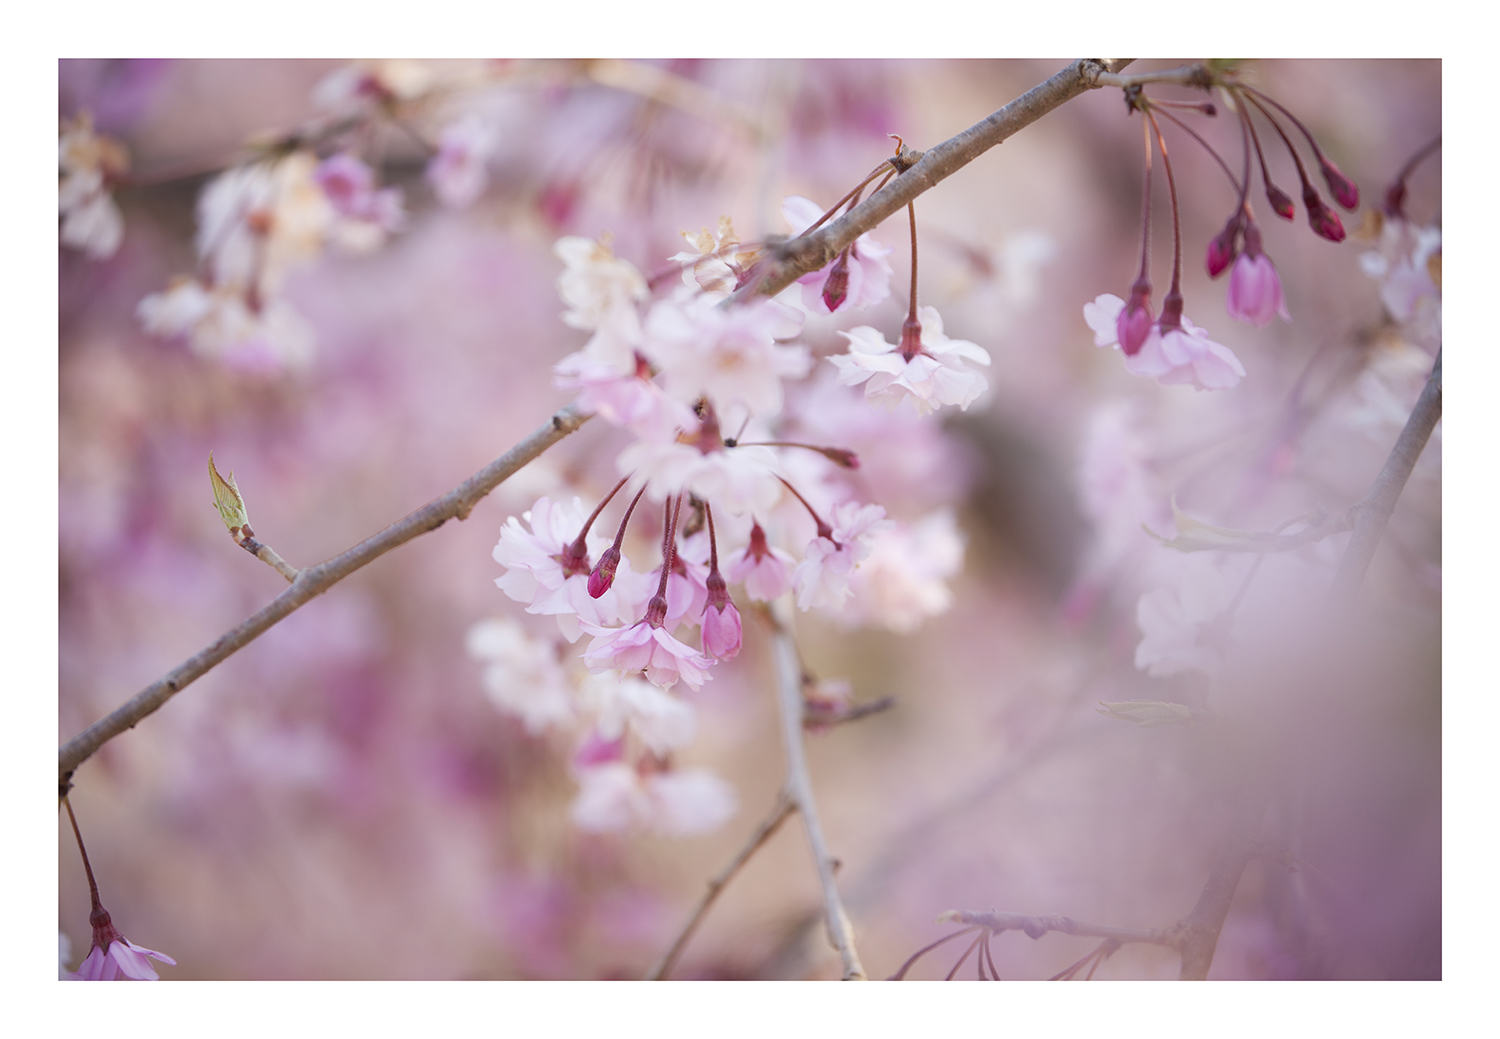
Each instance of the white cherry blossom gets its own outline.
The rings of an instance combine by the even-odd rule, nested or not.
[[[928,414],[941,405],[956,405],[965,411],[987,388],[987,379],[967,365],[972,364],[990,365],[989,354],[972,342],[952,339],[943,334],[941,318],[934,307],[921,307],[917,313],[920,324],[920,348],[906,358],[898,344],[889,343],[879,331],[866,325],[841,333],[849,342],[850,352],[828,358],[839,370],[840,385],[865,385],[866,398],[892,409],[909,396],[919,413]]]

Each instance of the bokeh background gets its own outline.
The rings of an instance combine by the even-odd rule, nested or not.
[[[1231,187],[1201,148],[1168,130],[1183,215],[1187,314],[1238,354],[1250,373],[1235,391],[1208,394],[1133,378],[1093,342],[1080,308],[1104,291],[1126,296],[1140,248],[1140,127],[1112,90],[1073,100],[920,198],[921,298],[993,357],[987,398],[918,445],[864,443],[866,497],[908,518],[951,503],[968,545],[951,608],[908,634],[852,629],[807,616],[797,632],[810,669],[894,708],[809,739],[813,776],[866,968],[881,978],[951,927],[933,922],[943,910],[995,908],[1135,927],[1169,926],[1196,901],[1238,792],[1245,743],[1280,773],[1264,856],[1246,871],[1211,974],[1225,979],[1441,977],[1441,437],[1424,454],[1369,577],[1358,638],[1313,660],[1300,648],[1229,674],[1151,677],[1134,668],[1137,599],[1171,580],[1179,561],[1139,527],[1170,533],[1170,503],[1227,526],[1267,530],[1315,508],[1341,511],[1367,491],[1420,388],[1433,344],[1394,327],[1359,259],[1372,241],[1327,242],[1258,208],[1294,320],[1258,330],[1231,322],[1201,256],[1235,205]],[[457,484],[565,404],[549,368],[584,339],[559,320],[557,237],[612,233],[614,252],[650,272],[683,247],[679,236],[731,215],[744,239],[786,233],[779,202],[793,192],[831,203],[890,152],[889,132],[920,148],[947,138],[1061,68],[1064,61],[655,62],[724,108],[677,104],[581,63],[495,63],[438,70],[467,85],[423,114],[437,127],[459,110],[480,112],[500,133],[486,192],[459,211],[433,199],[416,134],[388,125],[367,144],[384,180],[403,189],[410,220],[378,251],[320,256],[291,273],[285,294],[316,331],[311,362],[295,369],[243,370],[142,332],[135,306],[193,266],[197,194],[246,141],[306,124],[315,88],[336,62],[61,61],[60,118],[85,110],[131,153],[123,246],[106,261],[59,249],[59,738],[68,738],[280,593],[285,582],[232,544],[212,505],[205,468],[209,450],[244,492],[257,534],[298,567],[326,559]],[[499,527],[545,492],[595,499],[612,485],[619,433],[591,422],[455,523],[388,555],[306,606],[81,767],[73,798],[106,906],[127,938],[176,957],[165,978],[633,978],[661,955],[703,887],[772,806],[782,775],[766,634],[747,623],[745,651],[696,697],[701,733],[683,760],[717,769],[737,790],[740,812],[718,832],[694,838],[583,834],[570,821],[569,738],[532,735],[489,701],[463,638],[484,617],[511,617],[551,634],[494,587]],[[1440,62],[1253,62],[1246,73],[1302,118],[1371,204],[1441,123]],[[836,978],[805,836],[791,820],[722,896],[678,965],[679,978]],[[1314,603],[1345,538],[1264,564],[1265,606]],[[1089,951],[1088,939],[1008,935],[993,944],[1002,977],[1046,978]],[[59,924],[80,959],[89,941],[87,884],[65,820],[59,828]],[[1097,702],[1164,699],[1233,716],[1233,722],[1142,728],[1097,713]],[[1174,978],[1175,954],[1131,945],[1100,967],[1097,977]],[[1440,219],[1440,156],[1412,177],[1408,210],[1416,223]],[[1170,231],[1159,183],[1153,269],[1160,294],[1169,280]],[[1239,130],[1223,117],[1195,123],[1239,171]],[[907,229],[895,219],[875,231],[905,285]],[[843,349],[833,320],[809,321],[804,341],[819,355]],[[894,337],[906,305],[900,292],[861,319]],[[960,942],[919,963],[912,977],[943,977]],[[1271,148],[1274,175],[1297,196],[1286,153]]]

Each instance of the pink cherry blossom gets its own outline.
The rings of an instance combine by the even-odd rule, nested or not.
[[[1183,316],[1180,328],[1162,334],[1158,325],[1153,325],[1138,354],[1125,356],[1125,368],[1133,374],[1156,379],[1164,385],[1189,384],[1201,390],[1233,388],[1246,373],[1238,358],[1226,347],[1210,340],[1206,332]],[[1125,307],[1125,301],[1111,294],[1102,294],[1084,307],[1084,318],[1095,334],[1095,346],[1119,348],[1116,326],[1118,317]]]
[[[601,626],[619,618],[619,605],[612,588],[596,599],[589,594],[587,559],[596,559],[610,543],[604,536],[591,531],[587,539],[587,558],[576,566],[566,565],[567,551],[573,544],[588,514],[577,497],[571,504],[554,503],[544,496],[522,517],[533,529],[526,531],[514,516],[509,517],[492,555],[508,572],[495,582],[513,600],[527,604],[527,613],[556,616],[562,634],[572,643],[581,635],[580,623]],[[628,570],[628,560],[621,560],[621,570]]]
[[[832,311],[824,290],[839,261],[831,263],[798,279],[802,289],[802,302],[809,312],[822,314],[870,308],[882,302],[890,295],[889,284],[893,271],[886,258],[892,250],[879,244],[867,234],[861,234],[850,249],[847,262],[844,267],[847,279],[842,300],[836,300]],[[800,196],[788,196],[783,203],[783,214],[792,228],[794,236],[800,234],[820,217],[825,210],[811,200]]]
[[[537,735],[550,728],[570,725],[574,719],[572,688],[552,641],[532,637],[514,620],[507,618],[491,618],[473,625],[466,634],[465,645],[470,658],[486,663],[483,678],[485,693],[500,711],[520,717],[529,735]]]
[[[844,502],[834,508],[833,538],[818,536],[813,540],[793,575],[799,610],[808,610],[814,607],[841,609],[850,595],[849,578],[853,568],[870,555],[872,536],[895,526],[886,519],[883,506]]]
[[[661,501],[686,491],[729,512],[768,511],[780,498],[782,491],[777,475],[780,467],[774,451],[764,446],[750,446],[704,451],[696,445],[674,440],[669,442],[641,439],[627,446],[616,461],[621,475],[633,474],[632,489],[646,484],[650,499]]]
[[[400,188],[375,189],[375,172],[356,157],[347,153],[340,153],[320,162],[313,177],[337,213],[346,218],[376,225],[386,230],[396,231],[404,224],[405,214],[402,208]]]
[[[644,351],[661,370],[665,390],[687,403],[707,394],[721,412],[737,403],[761,418],[777,415],[783,404],[782,379],[804,377],[812,366],[806,347],[775,342],[796,336],[801,330],[801,314],[771,299],[726,309],[712,296],[701,296],[685,303],[665,299],[652,307],[644,326]]]
[[[626,627],[611,630],[585,623],[585,628],[595,637],[584,655],[585,662],[596,674],[612,668],[627,672],[644,672],[647,679],[663,689],[669,688],[680,680],[696,690],[712,677],[708,672],[714,661],[674,638],[665,628],[654,626],[644,620]]]
[[[728,580],[742,584],[751,599],[764,602],[774,600],[792,588],[792,569],[796,562],[789,553],[768,545],[763,529],[756,523],[752,528],[749,542],[745,548],[736,550],[726,558],[725,573]]]
[[[629,374],[622,374],[614,364],[599,359],[584,350],[568,355],[554,367],[554,387],[577,394],[576,403],[580,408],[597,414],[613,424],[630,429],[642,436],[662,440],[672,438],[677,430],[696,426],[696,420],[689,405],[668,395],[651,379],[649,369],[639,362]],[[641,363],[645,360],[636,354]]]
[[[663,756],[692,742],[697,732],[696,714],[691,705],[650,683],[634,677],[608,671],[588,676],[580,688],[580,699],[584,707],[596,714],[594,733],[598,739],[608,743],[623,739],[628,728],[652,754]]]
[[[175,966],[177,962],[166,954],[147,949],[125,939],[115,931],[113,939],[108,941],[107,949],[98,944],[94,945],[76,972],[68,975],[69,980],[90,981],[104,981],[127,980],[154,981],[160,978],[148,961],[148,957]],[[109,914],[105,914],[106,925],[113,929],[107,922]]]
[[[871,536],[869,556],[853,571],[850,583],[852,600],[838,618],[846,625],[878,625],[899,633],[911,632],[928,618],[949,610],[954,596],[946,583],[962,569],[964,542],[951,509],[942,509],[910,525],[896,524]]]
[[[989,353],[970,341],[953,340],[944,335],[941,318],[934,307],[921,307],[917,313],[920,324],[920,349],[908,358],[873,327],[863,325],[839,334],[849,340],[850,352],[828,358],[838,368],[840,385],[865,384],[866,398],[892,409],[904,398],[910,397],[919,413],[928,414],[941,405],[956,405],[965,411],[987,388],[987,380],[967,364],[990,365]]]
[[[733,790],[720,778],[704,769],[682,769],[643,775],[634,767],[620,761],[578,771],[580,790],[571,812],[574,823],[589,832],[616,832],[640,828],[671,836],[686,836],[714,831],[730,818],[738,808]]]
[[[1290,320],[1283,296],[1281,281],[1273,263],[1265,253],[1259,252],[1252,257],[1248,249],[1237,258],[1231,272],[1226,299],[1227,310],[1230,316],[1258,327],[1265,327],[1278,314],[1285,320]]]
[[[1204,631],[1219,618],[1232,599],[1231,589],[1220,573],[1204,559],[1193,559],[1185,568],[1180,586],[1176,589],[1160,588],[1142,595],[1137,608],[1137,621],[1143,636],[1135,652],[1135,667],[1155,676],[1168,676],[1191,670],[1215,674],[1222,661],[1221,652],[1203,643]]]
[[[428,164],[425,176],[441,203],[449,208],[462,209],[470,205],[481,195],[488,183],[487,165],[495,147],[494,133],[490,126],[476,115],[471,114],[446,128],[441,135],[438,153]]]

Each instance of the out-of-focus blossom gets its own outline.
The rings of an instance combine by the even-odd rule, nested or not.
[[[312,100],[316,107],[336,117],[347,118],[367,115],[372,108],[396,102],[414,101],[431,90],[436,80],[433,70],[422,62],[405,59],[385,59],[356,62],[330,72],[312,90]]]
[[[1164,333],[1154,324],[1138,353],[1124,356],[1126,369],[1136,375],[1156,379],[1163,385],[1191,384],[1198,389],[1227,389],[1236,386],[1245,374],[1244,366],[1228,348],[1209,339],[1206,332],[1182,316],[1181,327]],[[1119,316],[1125,310],[1125,301],[1111,294],[1102,294],[1084,307],[1084,318],[1095,334],[1095,346],[1119,348],[1117,325]]]
[[[954,599],[947,582],[962,569],[964,542],[951,509],[944,509],[927,516],[910,526],[896,524],[870,537],[870,554],[853,572],[850,583],[852,598],[838,618],[845,623],[883,626],[900,634],[913,631],[928,618],[946,612]]]
[[[641,436],[659,440],[674,436],[677,430],[696,426],[696,421],[690,406],[668,394],[653,379],[644,358],[636,353],[636,370],[622,375],[614,364],[599,359],[585,351],[578,351],[563,358],[554,368],[554,387],[575,394],[578,407],[597,414],[613,424],[631,429]]]
[[[357,158],[347,153],[340,153],[320,162],[314,173],[314,179],[338,215],[356,223],[368,225],[374,231],[397,231],[404,225],[406,215],[402,207],[400,188],[376,189],[374,170]]]
[[[663,627],[657,627],[643,620],[633,625],[616,629],[606,629],[587,624],[585,629],[595,636],[584,656],[585,663],[596,673],[614,668],[624,672],[644,672],[646,679],[665,690],[680,680],[696,690],[713,677],[708,672],[714,661],[676,639]]]
[[[526,604],[528,613],[556,616],[561,632],[572,643],[581,635],[580,622],[597,626],[611,623],[619,617],[619,606],[613,589],[608,589],[595,599],[588,590],[589,559],[596,559],[610,543],[605,537],[591,530],[586,540],[586,556],[574,561],[569,553],[588,515],[577,497],[571,504],[552,502],[543,496],[522,518],[532,529],[528,532],[514,516],[509,517],[492,555],[508,572],[495,582],[512,599]],[[622,560],[620,567],[628,572],[629,560]]]
[[[71,941],[65,933],[59,931],[59,954],[58,958],[59,980],[67,980],[70,973],[66,967],[71,957]]]
[[[698,446],[678,440],[667,442],[642,439],[627,446],[616,462],[621,475],[632,474],[632,488],[647,485],[649,498],[660,501],[686,491],[728,513],[739,513],[768,510],[782,495],[777,476],[779,465],[775,455],[769,448],[753,445],[704,451]]]
[[[441,203],[449,208],[463,209],[475,202],[489,184],[488,163],[495,150],[497,142],[493,128],[477,115],[471,113],[444,129],[441,135],[438,152],[429,163],[425,172],[426,179]]]
[[[649,297],[646,280],[635,266],[626,260],[615,257],[606,238],[598,241],[579,236],[567,236],[557,240],[552,249],[567,267],[557,278],[557,290],[568,310],[561,317],[566,325],[591,332],[611,322],[638,323],[636,305]]]
[[[934,307],[921,307],[918,312],[920,331],[919,348],[906,352],[905,346],[888,342],[881,333],[869,326],[860,326],[842,334],[849,342],[850,352],[828,358],[839,370],[840,385],[865,384],[866,398],[893,410],[903,398],[910,397],[919,413],[928,414],[941,405],[956,405],[965,411],[987,388],[987,380],[967,364],[990,365],[989,354],[972,342],[951,339],[943,334],[941,318]]]
[[[583,682],[580,691],[581,704],[596,714],[595,733],[599,739],[607,742],[620,741],[628,730],[634,733],[652,754],[661,757],[692,742],[697,730],[696,715],[692,706],[652,684],[635,677],[607,671],[591,675]]]
[[[310,361],[314,347],[314,332],[304,317],[282,299],[272,299],[254,311],[239,292],[229,288],[210,289],[194,278],[179,278],[165,291],[148,295],[137,305],[137,315],[147,333],[166,339],[183,338],[199,354],[244,371],[270,373],[286,368],[300,368]]]
[[[548,641],[531,637],[517,622],[508,618],[490,618],[474,624],[466,634],[465,645],[470,657],[485,664],[483,683],[488,697],[497,708],[521,719],[528,733],[536,735],[549,728],[570,725],[574,719],[572,688],[553,645]]]
[[[783,402],[782,379],[805,377],[812,363],[805,347],[775,342],[795,336],[801,331],[801,316],[793,310],[770,299],[725,309],[711,296],[701,296],[684,304],[665,299],[652,307],[644,327],[644,351],[659,366],[666,391],[686,403],[707,394],[721,412],[738,403],[761,419],[779,413]]]
[[[743,584],[751,599],[764,602],[774,600],[792,588],[792,569],[797,563],[789,553],[769,545],[763,529],[757,522],[752,528],[748,544],[743,548],[736,550],[726,557],[725,574],[729,581]]]
[[[797,606],[804,611],[815,607],[841,609],[851,593],[849,581],[852,570],[870,555],[874,537],[895,525],[884,518],[885,510],[882,506],[845,502],[835,507],[832,538],[817,536],[808,547],[804,559],[793,573],[793,584],[797,591]]]
[[[129,159],[124,147],[110,138],[95,134],[90,115],[81,113],[71,121],[62,125],[59,140],[59,213],[61,218],[60,237],[62,244],[85,251],[92,259],[103,260],[114,254],[122,241],[124,228],[123,215],[110,194],[110,184],[128,172]]]
[[[701,769],[685,769],[641,775],[633,766],[618,762],[579,771],[580,791],[571,812],[574,823],[589,832],[616,832],[639,828],[671,836],[684,836],[712,832],[734,815],[738,802],[731,787],[715,774]]]
[[[1216,625],[1233,598],[1230,587],[1218,570],[1204,558],[1194,556],[1184,567],[1178,589],[1160,588],[1142,595],[1137,608],[1137,621],[1143,636],[1135,651],[1135,666],[1154,676],[1169,676],[1193,669],[1215,675],[1223,660],[1221,647],[1204,638]]]
[[[1378,248],[1361,255],[1361,265],[1366,274],[1381,282],[1381,300],[1392,317],[1423,341],[1435,341],[1441,336],[1441,258],[1442,232],[1439,226],[1420,227],[1400,217],[1387,217],[1382,222]]]
[[[884,301],[890,295],[889,282],[893,272],[887,258],[892,249],[881,245],[867,233],[859,236],[849,249],[847,261],[837,260],[797,279],[802,288],[802,303],[809,312],[823,314],[871,308]],[[811,200],[800,196],[789,196],[784,200],[782,213],[792,228],[794,237],[801,234],[821,216],[824,210]],[[841,270],[839,276],[845,280],[841,290],[829,291],[829,279]]]

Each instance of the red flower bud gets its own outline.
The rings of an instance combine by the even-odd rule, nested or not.
[[[847,298],[849,275],[848,261],[849,251],[847,249],[841,252],[831,268],[823,289],[822,298],[831,313],[836,311]]]
[[[1283,219],[1290,220],[1294,219],[1295,207],[1292,198],[1275,185],[1267,183],[1267,198],[1274,212]]]
[[[1321,158],[1321,169],[1332,195],[1343,208],[1350,211],[1357,209],[1359,202],[1359,191],[1357,185],[1340,171],[1334,163],[1325,158]]]
[[[1226,223],[1220,234],[1210,241],[1206,256],[1206,267],[1210,278],[1216,278],[1226,270],[1238,254],[1237,241],[1243,222],[1243,214],[1237,214]]]
[[[621,557],[621,552],[617,546],[612,546],[603,553],[597,567],[591,572],[588,583],[588,592],[592,598],[600,598],[612,585]]]
[[[1309,185],[1304,190],[1304,202],[1307,207],[1310,225],[1316,234],[1332,242],[1341,242],[1347,236],[1341,220],[1335,211],[1326,205],[1316,191]]]

